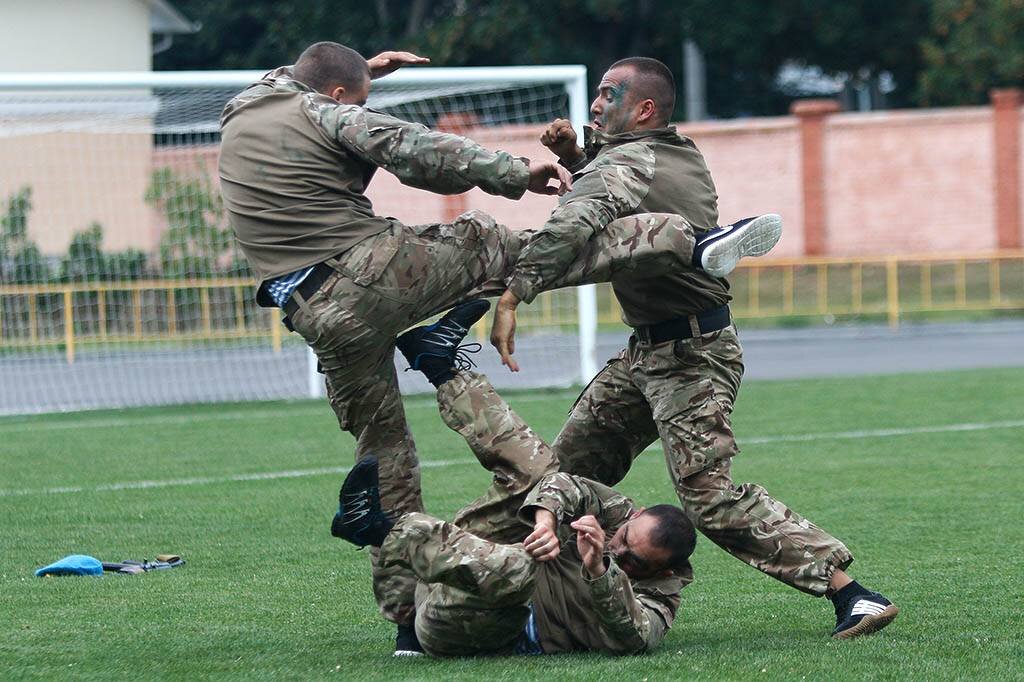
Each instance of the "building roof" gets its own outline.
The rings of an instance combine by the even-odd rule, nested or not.
[[[201,27],[201,23],[190,21],[167,0],[145,0],[150,8],[150,29],[153,34],[189,34],[196,33]]]

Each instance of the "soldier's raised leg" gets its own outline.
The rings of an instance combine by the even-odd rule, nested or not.
[[[372,322],[395,332],[471,298],[497,296],[503,292],[523,249],[535,239],[543,239],[540,232],[511,230],[481,211],[468,211],[450,224],[435,224],[405,228],[392,261],[378,273],[364,277],[366,291],[374,301]],[[697,233],[683,217],[672,214],[642,214],[612,221],[585,243],[566,271],[551,274],[544,290],[610,281],[619,273],[639,271],[650,277],[701,267],[732,267],[744,250],[744,243],[729,240],[747,233],[726,228],[701,233],[701,246],[695,251]],[[776,241],[781,225],[776,216],[763,216],[763,222],[752,223],[754,230],[772,232]]]
[[[530,612],[527,605],[534,588],[534,561],[520,544],[531,528],[519,519],[518,512],[529,491],[544,477],[558,468],[551,449],[501,398],[482,374],[456,370],[454,364],[460,339],[452,330],[439,332],[437,324],[408,331],[398,339],[398,346],[414,368],[421,370],[436,386],[440,413],[446,424],[464,438],[481,464],[494,475],[486,493],[460,511],[451,525],[423,514],[404,514],[381,545],[381,566],[409,568],[423,583],[417,593],[416,633],[426,653],[445,656],[511,652],[522,633]],[[461,310],[481,307],[476,300],[447,313],[446,318],[458,318]]]
[[[419,468],[414,441],[408,427],[398,385],[393,359],[393,337],[383,335],[350,316],[332,298],[332,283],[329,279],[324,288],[301,305],[299,311],[292,315],[292,324],[316,353],[326,379],[327,397],[342,429],[352,434],[356,441],[355,456],[356,462],[371,454],[378,458],[382,494],[386,507],[399,513],[423,510]],[[405,569],[383,569],[372,550],[373,590],[382,616],[398,624],[410,624],[414,616],[415,577]],[[339,318],[314,327],[311,321],[330,314]]]

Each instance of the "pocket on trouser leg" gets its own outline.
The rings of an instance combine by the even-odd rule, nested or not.
[[[714,385],[710,379],[704,379],[679,389],[669,398],[654,406],[654,419],[660,435],[673,481],[677,486],[685,478],[703,469],[715,461],[734,456],[738,451],[730,422],[730,412],[716,397]]]

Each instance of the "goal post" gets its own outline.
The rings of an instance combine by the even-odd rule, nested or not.
[[[263,75],[264,71],[0,74],[0,376],[0,414],[213,401],[294,398],[321,393],[322,381],[303,343],[279,324],[280,311],[257,308],[253,299],[253,279],[228,229],[217,185],[216,162],[220,111],[227,99]],[[548,158],[537,138],[548,120],[569,117],[580,136],[587,117],[586,70],[581,65],[529,67],[406,68],[374,82],[369,107],[472,138],[484,146],[534,158]],[[596,372],[597,288],[590,286],[544,294],[533,304],[520,308],[520,353],[525,372],[510,376],[490,351],[481,354],[481,365],[500,387],[547,387],[586,383]],[[387,173],[377,173],[368,192],[378,212],[412,224],[449,221],[465,210],[479,208],[514,228],[539,228],[555,204],[553,198],[530,196],[516,203],[476,191],[446,197],[404,187]],[[430,386],[411,373],[400,375],[403,392],[427,391]],[[474,333],[485,342],[483,324]]]

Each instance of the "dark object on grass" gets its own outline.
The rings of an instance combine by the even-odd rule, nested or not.
[[[104,571],[128,574],[134,574],[146,572],[154,570],[163,570],[181,566],[186,562],[177,555],[162,554],[157,556],[156,559],[152,561],[145,559],[141,561],[133,560],[127,560],[120,562],[104,562],[102,565]]]

